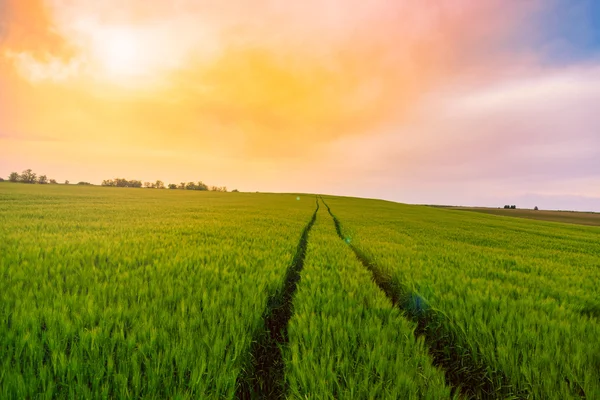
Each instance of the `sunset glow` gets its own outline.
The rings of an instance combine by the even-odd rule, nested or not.
[[[600,118],[596,110],[600,94],[600,59],[599,8],[595,1],[526,1],[510,5],[500,0],[442,0],[425,4],[406,1],[312,0],[294,3],[270,0],[225,2],[171,1],[0,0],[0,176],[29,167],[61,180],[98,182],[115,176],[171,182],[198,180],[248,191],[318,192],[384,198],[404,202],[501,205],[508,201],[530,206],[546,203],[550,208],[600,209]]]
[[[138,54],[138,50],[142,45],[134,32],[126,29],[114,29],[106,33],[100,37],[95,45],[95,53],[97,60],[105,69],[108,74],[116,76],[131,75],[137,75],[142,73],[145,67],[143,57]]]

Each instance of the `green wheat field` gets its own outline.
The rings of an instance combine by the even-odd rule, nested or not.
[[[449,399],[600,399],[600,227],[521,219],[456,210],[399,204],[377,200],[298,194],[230,193],[82,186],[0,183],[0,399]]]

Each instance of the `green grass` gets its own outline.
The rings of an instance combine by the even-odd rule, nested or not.
[[[473,356],[474,364],[466,367],[485,366],[490,380],[499,372],[508,378],[509,387],[502,388],[498,380],[491,385],[503,396],[512,395],[542,399],[600,398],[600,326],[597,315],[599,295],[597,284],[600,280],[600,228],[503,218],[475,213],[401,205],[387,202],[340,198],[325,198],[341,222],[344,235],[391,281],[398,283],[398,291],[417,294],[432,311],[441,327],[434,328],[451,335],[450,344]],[[480,391],[478,398],[487,395]]]
[[[268,398],[261,382],[277,381],[288,398],[447,398],[452,397],[557,399],[600,398],[600,227],[562,224],[371,200],[323,196],[337,220],[342,238],[338,238],[332,217],[322,203],[311,226],[316,196],[302,195],[228,193],[29,184],[0,183],[0,398],[244,398],[247,387],[251,397]]]
[[[282,285],[283,275],[294,254],[299,234],[313,212],[314,199],[296,200],[296,196],[199,193],[134,189],[13,185],[2,184],[0,188],[0,375],[0,398],[107,398],[232,398],[238,375],[247,362],[251,341],[257,330],[262,329],[262,314],[268,297]]]
[[[365,270],[349,248],[337,237],[332,220],[325,209],[321,206],[315,226],[312,230],[301,280],[294,301],[294,313],[289,325],[289,345],[286,352],[285,362],[287,367],[286,378],[290,386],[290,398],[339,399],[444,399],[450,397],[450,389],[445,385],[443,373],[433,367],[422,340],[417,340],[413,334],[415,325],[404,318],[372,281],[369,272]]]

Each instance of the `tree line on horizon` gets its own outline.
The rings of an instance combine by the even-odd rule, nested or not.
[[[152,182],[142,182],[138,180],[129,180],[122,178],[117,178],[113,179],[103,180],[101,186],[116,187],[140,187],[156,189],[168,189],[193,190],[206,191],[227,192],[227,188],[224,186],[209,186],[201,181],[195,182],[182,182],[179,184],[170,184],[166,185],[163,181],[159,180]],[[237,193],[237,190],[233,191]]]
[[[226,186],[209,186],[201,181],[195,182],[182,182],[179,184],[171,184],[165,185],[163,181],[159,180],[152,182],[144,182],[137,180],[129,180],[122,178],[102,180],[101,186],[112,187],[148,188],[159,189],[164,189],[197,190],[204,191],[227,192]],[[7,179],[11,182],[25,183],[32,184],[59,184],[55,179],[50,179],[45,175],[38,175],[30,169],[26,169],[20,174],[16,172],[12,172]],[[77,185],[93,185],[88,182],[78,182]],[[64,184],[69,184],[69,180],[65,180]],[[239,192],[235,188],[232,192]],[[0,181],[5,181],[1,177]]]
[[[8,180],[11,182],[16,182],[34,184],[59,184],[55,179],[48,178],[47,175],[39,175],[30,169],[25,169],[21,174],[14,172],[10,173]],[[69,184],[69,180],[65,180],[65,184]]]

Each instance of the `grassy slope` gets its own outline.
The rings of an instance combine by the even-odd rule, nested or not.
[[[0,375],[1,397],[31,397],[40,391],[57,397],[126,396],[161,397],[232,397],[238,372],[248,364],[249,344],[260,328],[268,296],[281,287],[301,232],[314,210],[313,196],[245,194],[66,186],[48,186],[1,183],[0,188]],[[445,317],[442,332],[459,332],[450,343],[475,354],[480,364],[510,377],[510,391],[529,394],[534,398],[600,397],[600,322],[600,299],[597,283],[600,279],[600,228],[503,217],[361,199],[325,197],[342,224],[346,238],[392,278],[399,280],[426,306]],[[328,238],[314,236],[308,247],[319,253],[312,269],[345,261],[343,252],[329,253]],[[298,290],[316,290],[326,282],[306,280],[313,285]],[[342,285],[349,274],[357,277],[364,273],[358,270],[339,276]]]
[[[348,246],[337,236],[332,219],[325,208],[321,205],[315,225],[310,234],[306,258],[301,280],[294,301],[294,314],[289,327],[289,346],[286,352],[286,378],[290,384],[290,398],[299,399],[446,399],[450,397],[450,390],[444,383],[443,374],[431,365],[431,360],[424,349],[422,340],[417,340],[413,334],[415,325],[404,318],[372,281],[370,272],[363,267]]]
[[[234,395],[238,373],[248,365],[250,343],[263,327],[262,316],[269,295],[280,289],[287,268],[295,252],[300,233],[314,210],[314,200],[297,201],[295,196],[197,192],[71,186],[3,184],[0,192],[0,398],[33,398],[37,392],[56,398],[132,397],[155,398],[230,398]]]
[[[480,359],[480,364],[507,375],[512,386],[507,393],[529,393],[535,398],[575,398],[585,393],[590,398],[600,397],[600,346],[596,339],[600,334],[600,298],[597,284],[599,280],[600,228],[509,218],[451,210],[345,198],[325,198],[344,227],[344,234],[386,274],[401,282],[445,317],[447,331],[457,332],[453,339],[459,347],[464,345]],[[499,391],[506,390],[495,384]]]
[[[515,209],[517,210],[491,208],[467,207],[452,207],[452,209],[459,210],[470,211],[502,216],[523,218],[556,222],[563,223],[577,224],[595,226],[600,226],[600,213],[586,212],[555,211],[543,210]]]

